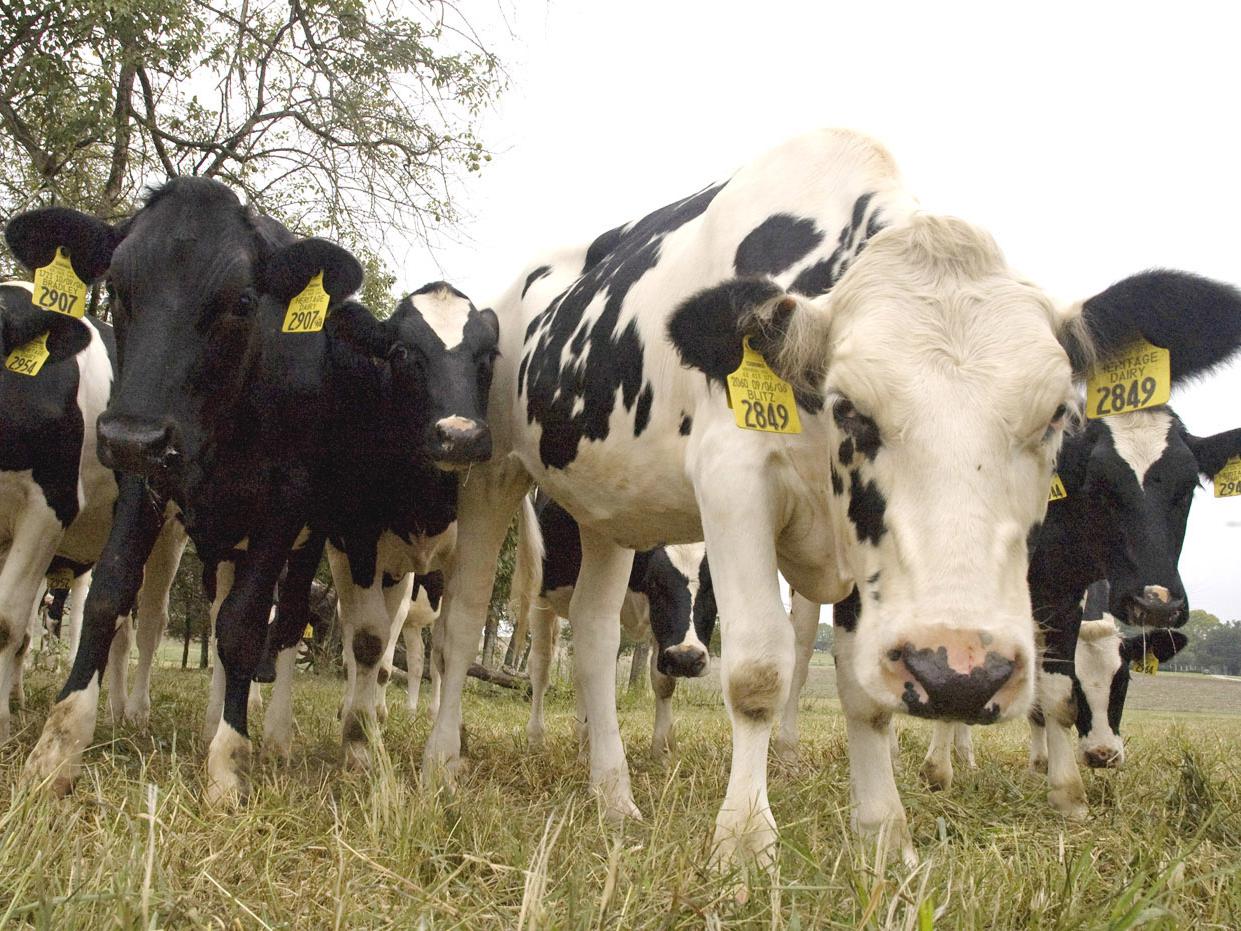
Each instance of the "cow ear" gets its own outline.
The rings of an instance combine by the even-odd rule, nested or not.
[[[108,268],[114,249],[122,237],[113,226],[92,216],[65,207],[49,207],[26,212],[11,219],[5,229],[5,239],[16,258],[29,269],[37,269],[52,262],[58,247],[64,248],[78,277],[85,282],[92,283],[104,275]]]
[[[362,266],[352,254],[338,245],[325,239],[313,237],[295,241],[277,250],[263,262],[258,277],[258,289],[283,303],[300,293],[317,273],[323,271],[323,287],[334,301],[339,301],[354,293],[361,287],[363,280]]]
[[[1140,338],[1170,351],[1171,378],[1175,383],[1205,373],[1232,357],[1241,347],[1241,291],[1223,283],[1181,271],[1157,269],[1136,274],[1117,283],[1097,295],[1064,311],[1060,339],[1070,359],[1075,376],[1086,377],[1097,360],[1112,358]]]
[[[668,334],[683,363],[721,381],[738,368],[742,362],[743,339],[748,336],[752,347],[763,355],[771,369],[801,394],[818,395],[827,367],[829,317],[817,304],[786,292],[768,278],[737,278],[704,290],[683,302],[669,319]]]
[[[1187,645],[1188,639],[1183,632],[1171,630],[1160,630],[1148,636],[1147,650],[1154,653],[1160,663],[1167,662]]]
[[[4,358],[14,349],[47,332],[48,364],[78,355],[90,342],[90,325],[75,317],[46,311],[33,304],[30,291],[19,285],[0,286],[0,358]]]
[[[1241,427],[1202,438],[1186,435],[1185,440],[1198,463],[1199,473],[1208,478],[1213,478],[1231,457],[1241,455]]]
[[[1122,639],[1120,646],[1120,653],[1122,661],[1127,664],[1139,658],[1143,655],[1144,645],[1144,638],[1142,634],[1128,637]]]
[[[464,330],[465,339],[472,345],[480,349],[484,348],[491,349],[497,346],[499,338],[499,326],[498,317],[492,309],[486,308],[480,310],[471,311],[468,315]]]

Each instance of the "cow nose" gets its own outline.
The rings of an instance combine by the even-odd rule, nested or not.
[[[110,418],[105,415],[98,419],[97,431],[99,459],[106,468],[148,476],[167,467],[177,456],[174,441],[174,427],[169,421],[156,422],[119,417]]]
[[[940,630],[921,642],[904,642],[888,650],[887,659],[897,676],[903,679],[902,698],[911,715],[956,720],[972,723],[991,723],[998,718],[1006,703],[1016,697],[1026,676],[1024,657],[1016,645],[1001,646],[997,636],[977,631]]]
[[[1089,768],[1099,769],[1106,768],[1117,768],[1123,763],[1123,755],[1107,748],[1100,747],[1083,751],[1083,760]]]
[[[1169,590],[1162,586],[1153,585],[1145,587],[1141,595],[1130,596],[1126,603],[1126,622],[1136,626],[1151,627],[1166,627],[1177,626],[1184,621],[1184,599],[1174,597]]]
[[[490,431],[487,425],[465,417],[451,416],[437,421],[434,427],[434,442],[433,459],[440,467],[449,469],[490,460],[492,452],[492,443]]]
[[[668,676],[688,678],[700,677],[706,673],[709,663],[708,652],[698,644],[678,644],[661,651],[658,660],[659,671]]]

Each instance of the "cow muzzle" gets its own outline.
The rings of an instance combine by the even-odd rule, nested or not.
[[[105,415],[99,418],[97,427],[98,455],[101,463],[107,468],[148,477],[168,469],[179,457],[174,443],[175,429],[171,422],[158,423],[118,417],[109,418]]]
[[[489,427],[484,423],[460,416],[452,416],[436,421],[433,430],[430,457],[440,469],[447,471],[464,469],[473,464],[489,461],[492,454],[492,441]]]
[[[1103,745],[1081,749],[1081,760],[1088,767],[1094,769],[1121,768],[1124,764],[1124,753],[1123,746],[1112,746]]]
[[[945,628],[930,628],[917,637],[892,645],[882,657],[884,679],[911,715],[984,724],[992,723],[1021,704],[1030,677],[1030,662],[1018,644],[1005,642],[1002,635],[983,631]]]
[[[693,678],[700,677],[706,673],[709,663],[709,658],[706,650],[698,644],[679,644],[660,651],[656,666],[663,675],[682,678]]]
[[[1131,625],[1145,627],[1172,627],[1181,625],[1186,618],[1184,599],[1174,597],[1165,586],[1147,585],[1140,595],[1129,595],[1125,602],[1124,620]]]

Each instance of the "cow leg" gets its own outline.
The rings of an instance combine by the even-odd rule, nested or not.
[[[1050,673],[1044,670],[1039,678],[1039,704],[1043,711],[1047,748],[1047,769],[1049,784],[1048,801],[1055,810],[1072,820],[1083,820],[1087,815],[1085,792],[1078,765],[1075,745],[1071,730],[1076,720],[1076,707],[1072,691],[1072,677],[1056,673]]]
[[[430,672],[431,686],[428,698],[428,709],[430,721],[434,722],[438,716],[442,685],[442,677],[444,665],[443,653],[445,634],[445,621],[441,604],[441,612],[435,619],[431,628],[431,665]]]
[[[155,654],[168,621],[169,595],[187,540],[185,529],[179,520],[171,519],[166,520],[145,567],[143,582],[137,598],[136,635],[139,655],[134,681],[124,708],[124,719],[139,730],[147,729],[150,712],[150,678]]]
[[[209,744],[218,731],[224,704],[226,678],[223,664],[219,655],[217,636],[217,618],[224,600],[233,587],[235,571],[233,562],[222,562],[217,565],[216,574],[215,596],[209,610],[209,621],[211,625],[209,652],[212,663],[212,674],[202,733],[204,743]]]
[[[251,537],[249,549],[236,568],[234,585],[221,604],[216,617],[217,648],[225,676],[224,707],[219,725],[208,749],[205,797],[209,805],[230,806],[239,800],[242,787],[242,770],[249,756],[250,745],[247,723],[248,708],[254,673],[263,655],[267,639],[269,618],[277,581],[302,526],[301,521],[273,527]],[[287,519],[295,509],[277,505],[275,511]]]
[[[955,725],[954,738],[954,748],[956,757],[970,769],[977,769],[972,740],[972,731],[970,725],[959,722]]]
[[[676,688],[676,678],[665,675],[658,670],[659,646],[656,642],[651,649],[650,660],[650,675],[655,701],[655,719],[652,739],[651,754],[656,760],[665,760],[675,752],[676,746],[671,705],[671,700]]]
[[[1048,766],[1048,753],[1045,721],[1041,709],[1035,707],[1030,713],[1029,717],[1030,735],[1029,760],[1029,767],[1033,772],[1046,774]]]
[[[590,777],[592,787],[603,803],[605,815],[611,819],[642,817],[632,799],[628,768],[620,733],[616,707],[616,659],[620,644],[620,629],[618,621],[632,568],[633,552],[584,527],[579,529],[582,555],[581,569],[570,602],[569,620],[573,632],[575,688],[582,698],[590,737]]]
[[[406,708],[411,716],[416,716],[418,708],[421,682],[424,666],[424,643],[422,633],[425,625],[407,623],[403,629],[402,634],[406,649],[407,677],[407,689]]]
[[[446,588],[436,629],[441,635],[442,650],[438,656],[433,652],[433,677],[437,666],[441,674],[439,704],[423,755],[422,779],[427,785],[443,779],[451,782],[460,763],[462,711],[461,701],[468,668],[476,656],[493,585],[499,554],[511,519],[530,481],[525,471],[500,475],[501,465],[473,469],[469,481],[461,483],[458,505],[458,534],[453,567],[446,575]]]
[[[405,626],[410,613],[410,598],[415,578],[413,573],[407,573],[397,584],[384,590],[385,606],[390,620],[387,635],[387,645],[377,673],[378,690],[375,711],[378,722],[383,723],[387,716],[386,687],[392,675],[394,654],[398,639]]]
[[[96,722],[99,693],[118,619],[130,611],[142,580],[143,567],[161,528],[163,508],[139,478],[121,475],[113,525],[96,567],[84,610],[81,642],[67,681],[24,768],[25,778],[47,782],[57,794],[67,793],[80,766],[81,755],[93,735]]]
[[[294,720],[292,703],[294,678],[298,651],[296,647],[280,649],[275,660],[275,679],[272,687],[270,702],[264,720],[262,747],[264,755],[287,761],[291,755]]]
[[[936,719],[932,723],[932,734],[928,749],[922,768],[922,776],[932,790],[948,791],[954,779],[952,752],[957,723],[952,721]]]
[[[10,698],[13,687],[21,683],[23,661],[28,648],[31,611],[48,568],[63,534],[63,528],[54,511],[46,503],[39,489],[34,488],[22,512],[16,516],[12,539],[0,570],[0,741],[8,740],[10,732]]]
[[[70,668],[74,664],[80,641],[86,601],[90,587],[93,571],[88,571],[82,575],[76,578],[71,589],[68,631],[66,635],[68,645],[67,662]]]
[[[116,620],[116,631],[110,647],[107,669],[108,680],[108,702],[112,725],[120,724],[123,720],[127,686],[128,670],[134,637],[131,616],[128,614]]]
[[[531,648],[528,661],[528,670],[532,687],[531,710],[526,730],[528,746],[534,750],[541,750],[545,743],[544,701],[549,683],[550,666],[556,638],[556,628],[560,620],[549,606],[536,599],[532,599],[529,604],[529,617],[522,625],[528,626],[531,636]]]
[[[838,622],[835,633],[835,649],[838,692],[846,718],[848,742],[851,796],[853,808],[851,822],[854,830],[861,836],[878,838],[881,845],[899,847],[907,864],[917,863],[908,829],[906,816],[895,782],[891,744],[891,715],[871,702],[855,678],[852,653],[853,636]],[[842,606],[837,605],[838,620]]]
[[[780,728],[773,741],[775,755],[786,763],[796,762],[799,737],[798,730],[798,710],[800,695],[806,680],[817,634],[820,611],[819,605],[794,592],[791,601],[790,618],[793,626],[795,655],[792,679],[788,698],[783,709]]]

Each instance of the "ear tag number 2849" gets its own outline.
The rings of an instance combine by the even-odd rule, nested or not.
[[[727,377],[728,397],[736,425],[743,429],[782,434],[801,434],[801,427],[793,391],[790,385],[772,371],[761,354],[750,346],[749,337],[743,340],[743,358],[740,366]]]
[[[1214,477],[1214,493],[1215,497],[1241,496],[1241,456],[1232,456]]]
[[[281,329],[281,333],[309,333],[322,331],[331,299],[323,287],[323,272],[319,271],[309,282],[303,290],[292,298],[288,305]]]
[[[1086,411],[1088,417],[1094,419],[1143,409],[1167,403],[1170,397],[1170,352],[1140,339],[1116,358],[1100,363],[1089,378]]]

